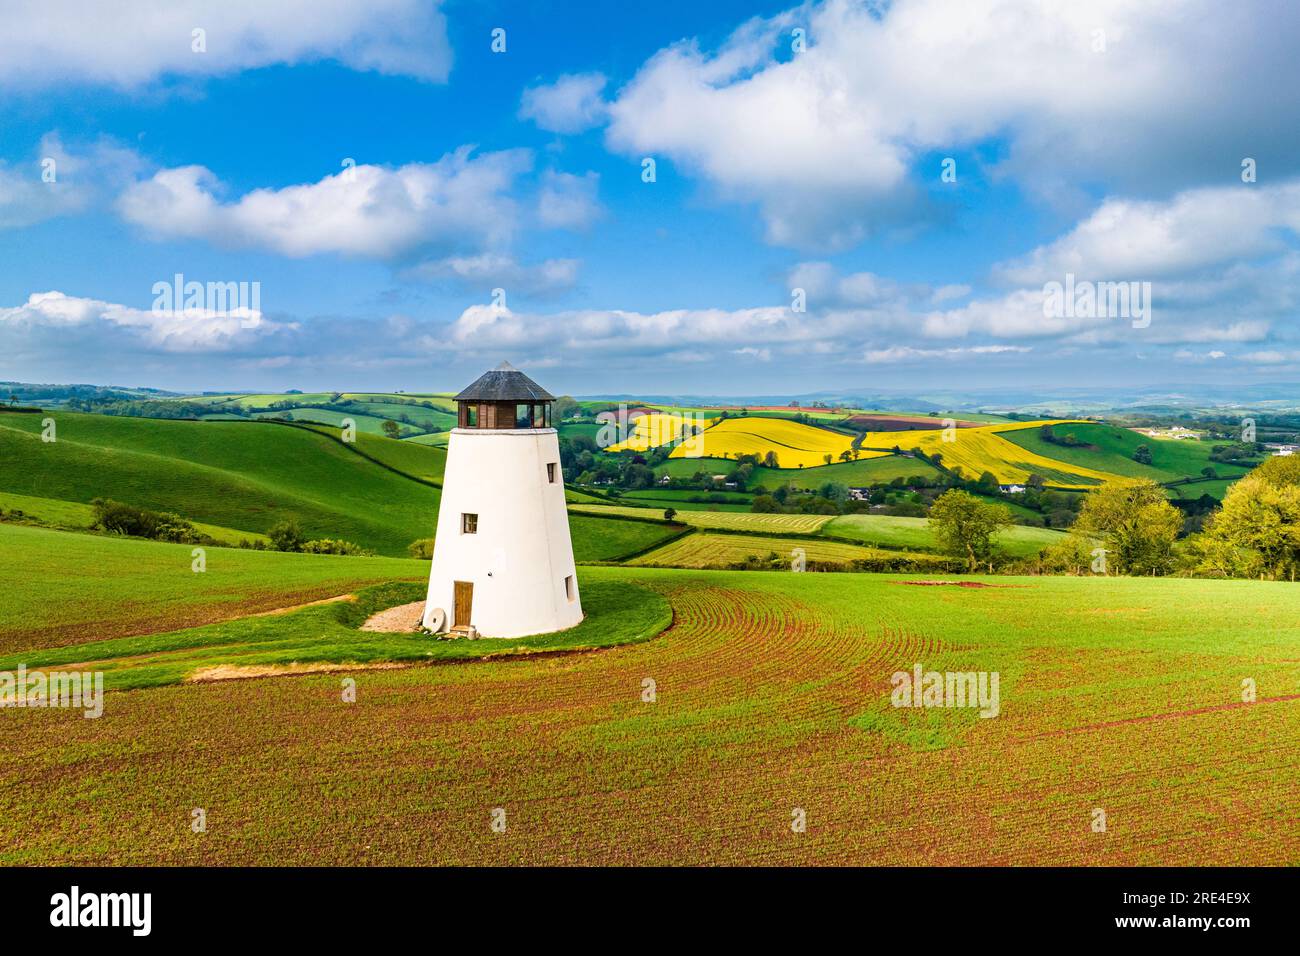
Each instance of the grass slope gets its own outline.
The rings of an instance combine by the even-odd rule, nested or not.
[[[1247,469],[1209,461],[1213,443],[1190,440],[1153,439],[1124,428],[1100,424],[1058,425],[1053,431],[1059,436],[1070,434],[1095,448],[1068,447],[1043,441],[1037,428],[1005,432],[1000,435],[1028,451],[1064,462],[1128,477],[1149,478],[1158,482],[1165,482],[1188,476],[1199,477],[1202,469],[1212,465],[1223,478],[1241,476]],[[1151,450],[1152,462],[1150,466],[1140,464],[1132,460],[1132,456],[1139,445],[1145,445]]]
[[[260,423],[166,421],[64,413],[56,416],[57,442],[41,442],[39,416],[0,416],[0,460],[19,464],[0,472],[0,490],[85,503],[100,495],[151,509],[175,511],[190,519],[246,531],[264,532],[284,517],[297,516],[309,537],[344,538],[383,554],[403,555],[410,541],[433,532],[440,492],[383,469],[341,443],[306,428]],[[390,442],[395,451],[419,453],[419,447]],[[372,448],[370,442],[358,435],[359,447]]]
[[[618,518],[602,518],[590,515],[572,514],[568,517],[575,558],[579,562],[618,561],[629,555],[640,552],[681,533],[683,526],[664,523]]]
[[[221,548],[206,548],[206,572],[194,573],[191,546],[0,524],[0,648],[6,650],[64,645],[201,624],[342,594],[358,586],[393,580],[420,580],[428,575],[428,563],[410,560],[306,555]]]
[[[834,518],[821,530],[823,535],[847,540],[862,544],[886,547],[928,551],[936,550],[937,544],[926,518],[903,517],[880,515],[848,515]],[[1029,556],[1062,539],[1063,532],[1045,528],[1015,526],[999,532],[995,539],[999,547],[1012,556]]]
[[[0,670],[15,670],[21,662],[30,670],[89,666],[105,673],[105,688],[121,690],[181,683],[206,667],[285,668],[302,665],[446,661],[545,652],[587,650],[652,639],[671,623],[671,610],[665,598],[653,591],[624,582],[596,581],[580,584],[585,618],[578,626],[557,633],[503,640],[443,640],[418,633],[378,633],[359,630],[370,615],[389,607],[424,599],[424,583],[386,584],[361,590],[353,600],[299,609],[290,613],[234,620],[190,629],[81,644],[68,647],[0,655]]]
[[[89,531],[94,523],[94,511],[90,505],[54,499],[0,492],[0,510],[7,512],[21,512],[21,519],[6,513],[5,520],[21,524],[32,518],[35,524],[61,530]],[[196,530],[226,545],[236,546],[242,541],[269,541],[264,535],[194,521]]]

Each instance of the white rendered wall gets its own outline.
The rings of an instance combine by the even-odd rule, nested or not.
[[[497,430],[456,428],[451,431],[434,547],[426,612],[439,607],[446,612],[449,628],[454,621],[454,581],[474,584],[471,623],[485,637],[507,638],[557,631],[577,625],[583,618],[576,577],[556,432],[552,429]],[[477,533],[461,533],[463,513],[477,514]],[[573,600],[566,595],[565,578],[573,576]],[[547,463],[555,464],[556,480],[548,483]]]

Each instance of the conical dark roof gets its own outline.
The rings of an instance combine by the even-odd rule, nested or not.
[[[455,397],[454,401],[544,402],[555,398],[526,375],[516,369],[507,362],[502,362],[500,366],[484,374]]]

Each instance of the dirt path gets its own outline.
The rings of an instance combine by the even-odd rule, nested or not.
[[[390,608],[372,615],[363,625],[361,630],[372,632],[412,632],[416,630],[423,616],[426,601],[421,600]]]
[[[348,593],[314,601],[279,608],[247,615],[249,617],[273,616],[285,614],[310,607],[347,601],[356,601],[356,595]]]

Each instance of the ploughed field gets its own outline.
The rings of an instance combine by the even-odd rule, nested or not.
[[[654,592],[671,604],[672,625],[657,637],[619,646],[492,659],[110,691],[98,720],[67,710],[0,710],[0,749],[23,757],[0,768],[0,861],[7,863],[364,864],[1296,864],[1300,855],[1300,591],[1284,583],[1166,579],[962,577],[962,587],[935,576],[698,571],[585,567],[579,578],[590,611],[615,621],[628,592]],[[999,673],[999,716],[983,720],[970,708],[902,709],[890,705],[890,676],[920,663],[925,670]],[[251,639],[266,623],[198,629],[203,641]],[[143,580],[124,577],[109,608],[125,605]],[[191,832],[191,811],[206,810],[207,832]],[[324,610],[295,611],[313,632]],[[1254,679],[1258,700],[1242,703],[1244,678]],[[344,678],[356,681],[355,703],[341,699]],[[807,832],[791,831],[794,811],[806,813]],[[495,808],[505,810],[505,832],[490,827]],[[1106,812],[1106,832],[1091,829],[1096,809]],[[405,585],[390,600],[411,599]]]

